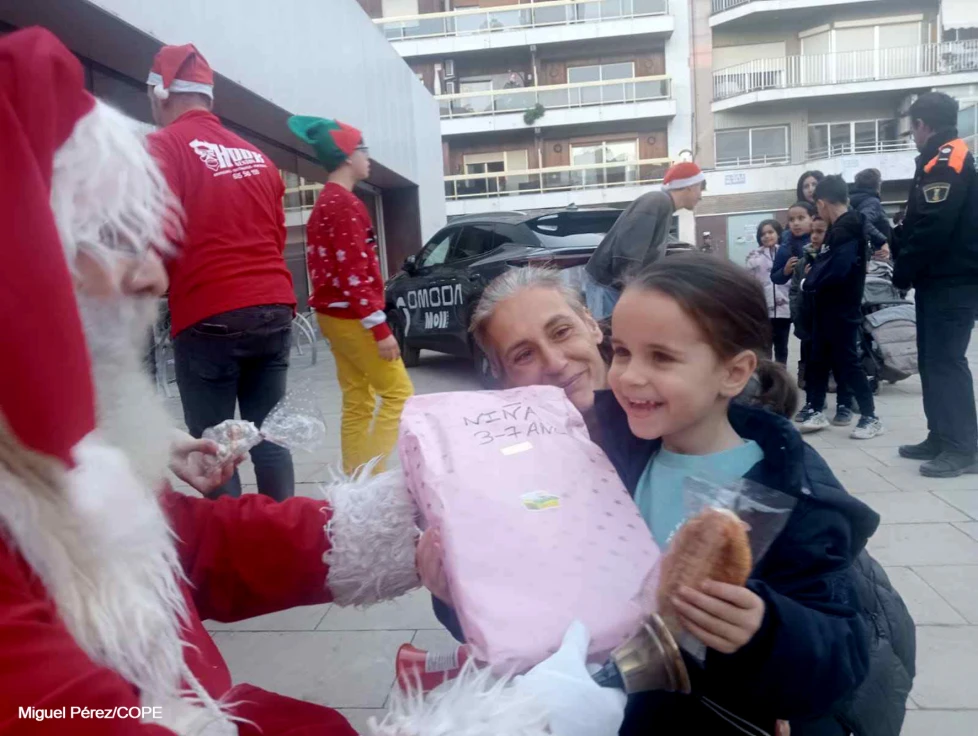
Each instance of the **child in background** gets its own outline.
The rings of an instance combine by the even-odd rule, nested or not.
[[[851,207],[863,217],[863,226],[864,236],[871,246],[874,257],[879,254],[878,260],[888,260],[890,252],[888,244],[891,236],[891,227],[881,203],[881,189],[882,179],[880,171],[876,169],[866,169],[856,174],[854,182],[849,191]]]
[[[795,326],[795,334],[801,342],[801,357],[798,368],[798,384],[800,389],[805,389],[805,366],[810,358],[813,321],[813,295],[803,293],[801,287],[807,269],[815,260],[823,245],[828,225],[825,220],[816,214],[812,221],[811,244],[805,248],[803,258],[797,262],[792,278],[790,298],[792,320]],[[847,426],[852,423],[853,413],[851,408],[852,398],[844,383],[837,384],[837,406],[835,415],[831,421],[834,426]],[[808,405],[795,416],[795,421],[802,423],[809,413]]]
[[[699,590],[682,589],[675,601],[685,628],[710,648],[702,667],[687,659],[693,686],[692,696],[659,692],[633,697],[621,733],[627,736],[649,733],[733,734],[774,732],[776,719],[818,717],[855,690],[866,673],[868,628],[857,610],[850,565],[878,524],[877,514],[845,492],[820,456],[803,442],[789,421],[767,409],[731,404],[757,370],[770,396],[794,396],[793,383],[783,368],[762,358],[768,347],[769,316],[762,290],[744,270],[723,259],[680,255],[657,262],[626,287],[612,319],[614,357],[608,379],[614,395],[599,391],[595,405],[605,449],[640,509],[657,543],[664,547],[685,518],[683,483],[688,476],[707,477],[722,483],[742,477],[793,496],[798,502],[784,529],[743,587],[708,581]]]
[[[834,373],[840,385],[844,385],[855,396],[861,415],[859,423],[849,436],[854,439],[870,439],[884,433],[883,425],[876,416],[873,395],[859,360],[858,349],[859,326],[862,320],[861,306],[868,259],[862,217],[848,206],[848,188],[841,176],[828,176],[817,186],[815,196],[819,214],[829,225],[825,243],[803,280],[803,294],[813,297],[814,315],[810,358],[806,370],[807,404],[800,428],[802,432],[814,432],[829,426],[829,422],[823,413],[830,371]]]
[[[785,284],[772,283],[772,270],[781,239],[782,227],[778,220],[770,219],[760,223],[757,229],[756,238],[760,247],[748,254],[745,263],[747,269],[759,282],[763,289],[767,303],[772,332],[773,354],[775,361],[783,365],[787,365],[788,349],[791,327],[789,296],[789,287]],[[772,358],[771,350],[766,357]]]

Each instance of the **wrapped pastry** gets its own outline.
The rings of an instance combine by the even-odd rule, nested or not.
[[[222,464],[228,460],[245,454],[263,440],[262,434],[254,423],[246,420],[230,419],[204,430],[202,437],[218,443],[219,451],[216,460],[217,464]]]

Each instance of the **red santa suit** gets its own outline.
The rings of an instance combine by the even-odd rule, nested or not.
[[[78,252],[112,259],[112,249],[164,248],[169,196],[164,181],[130,120],[93,99],[84,89],[82,67],[48,31],[32,28],[0,39],[0,137],[4,174],[0,179],[0,241],[5,263],[0,279],[0,308],[7,317],[0,328],[0,343],[8,347],[0,364],[0,734],[100,735],[235,734],[348,736],[356,733],[336,711],[232,682],[227,666],[200,619],[231,621],[309,603],[365,604],[401,594],[416,585],[414,509],[400,482],[389,473],[363,479],[356,488],[343,478],[327,488],[325,500],[298,498],[277,504],[262,496],[207,501],[149,487],[133,471],[127,457],[98,437],[93,384],[71,273]]]

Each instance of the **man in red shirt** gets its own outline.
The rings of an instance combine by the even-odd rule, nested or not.
[[[151,149],[185,212],[185,231],[179,254],[168,263],[170,286],[169,299],[177,379],[187,428],[197,438],[204,429],[234,417],[237,402],[241,417],[260,425],[271,409],[285,395],[291,343],[291,323],[296,302],[291,276],[284,259],[285,227],[283,204],[284,185],[274,164],[253,145],[227,130],[211,111],[213,99],[213,73],[201,53],[190,45],[162,47],[147,80],[154,119],[164,128],[150,136]],[[292,496],[294,489],[294,470],[288,450],[264,441],[251,451],[259,492],[279,500]],[[242,488],[236,474],[214,494],[239,496]]]
[[[348,473],[377,456],[386,457],[396,444],[399,420],[404,404],[414,390],[386,320],[384,286],[379,264],[373,227],[366,207],[352,190],[370,175],[370,160],[360,131],[346,124],[314,117],[293,116],[288,125],[299,138],[313,146],[330,175],[307,224],[307,262],[314,291],[309,303],[316,311],[321,330],[329,342],[336,361],[338,378],[343,396],[341,435],[343,466]],[[375,406],[377,394],[381,399],[380,407]]]

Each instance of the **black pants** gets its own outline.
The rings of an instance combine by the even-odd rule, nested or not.
[[[773,353],[775,361],[783,365],[787,365],[788,353],[788,347],[792,323],[790,318],[771,318],[770,322],[772,330]]]
[[[970,453],[978,452],[978,426],[972,377],[966,355],[975,321],[975,311],[978,306],[978,286],[956,286],[930,289],[918,289],[915,296],[916,304],[918,359],[922,385],[923,403],[930,434],[947,451]]]
[[[179,333],[173,340],[176,375],[186,424],[191,435],[200,438],[204,429],[234,417],[236,402],[239,406],[241,418],[253,422],[260,427],[267,414],[285,394],[291,345],[292,308],[281,304],[245,308],[212,316]],[[289,498],[294,494],[294,470],[289,450],[268,442],[262,442],[251,450],[259,492],[278,500]],[[233,477],[213,495],[241,495],[241,484],[236,470]]]
[[[807,368],[811,359],[811,347],[812,343],[811,339],[806,339],[801,341],[800,349],[799,374],[799,381],[804,380],[807,382],[808,378]],[[836,405],[838,409],[840,407],[853,408],[853,401],[851,393],[843,381],[842,381],[830,371],[830,373],[836,380],[837,389],[836,396]]]
[[[810,360],[806,367],[806,383],[807,401],[815,410],[824,411],[830,371],[834,373],[839,389],[838,405],[848,405],[848,394],[855,397],[860,414],[867,416],[875,416],[875,406],[868,380],[860,364],[858,351],[859,317],[848,318],[831,314],[827,316],[816,314],[812,340]]]

